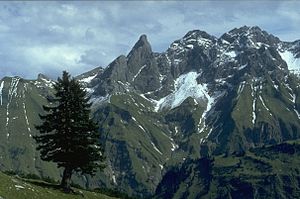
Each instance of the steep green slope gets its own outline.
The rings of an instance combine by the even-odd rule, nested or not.
[[[7,199],[51,199],[55,198],[58,199],[74,199],[78,198],[99,199],[112,199],[115,197],[110,197],[99,193],[83,190],[78,189],[74,189],[75,194],[66,194],[59,190],[56,185],[50,184],[45,182],[34,180],[23,179],[19,177],[15,177],[6,175],[0,172],[0,182],[1,180],[0,189],[0,198]]]
[[[216,114],[211,123],[212,133],[209,139],[216,144],[216,153],[228,151],[231,152],[245,150],[255,146],[261,146],[265,144],[271,144],[280,143],[283,141],[295,139],[299,138],[300,133],[299,112],[299,94],[300,90],[298,86],[300,82],[297,78],[292,75],[286,75],[286,77],[277,79],[265,74],[265,76],[258,79],[247,78],[238,85],[236,85],[234,90],[229,93],[226,99],[221,99],[216,106]]]
[[[141,96],[134,93],[129,93],[125,94],[119,94],[111,96],[108,104],[104,104],[98,108],[93,117],[99,122],[101,132],[103,132],[101,140],[106,144],[105,150],[108,160],[108,167],[105,175],[98,178],[110,188],[118,187],[121,191],[142,197],[149,196],[153,193],[156,187],[165,171],[165,167],[183,162],[187,156],[199,158],[200,140],[205,138],[208,134],[204,132],[201,134],[197,133],[197,126],[204,109],[201,105],[195,103],[194,99],[189,98],[184,101],[181,106],[174,109],[156,113],[153,109],[153,103]]]
[[[299,168],[300,164],[300,142],[291,142],[277,145],[273,145],[260,148],[255,148],[245,153],[235,154],[229,156],[223,155],[212,157],[205,157],[195,160],[188,160],[180,166],[171,168],[166,174],[158,187],[156,191],[156,198],[192,198],[258,198],[300,198],[300,172]]]
[[[43,114],[41,106],[47,104],[46,98],[51,94],[51,87],[49,86],[50,82],[45,79],[41,79],[34,81],[27,80],[17,77],[6,77],[0,81],[2,86],[1,89],[0,120],[0,158],[1,162],[0,167],[1,170],[8,170],[21,171],[25,173],[30,173],[42,176],[47,176],[58,177],[59,173],[54,164],[44,162],[39,158],[39,154],[36,150],[36,144],[32,137],[36,132],[34,126],[39,123],[39,118],[38,114]]]
[[[95,117],[99,122],[101,129],[100,131],[104,133],[102,138],[106,143],[105,151],[108,159],[108,169],[111,180],[112,186],[118,186],[122,187],[122,191],[132,194],[134,189],[136,193],[149,195],[149,191],[154,191],[156,186],[160,179],[163,166],[166,161],[170,156],[175,147],[175,143],[170,136],[167,126],[160,121],[160,116],[151,111],[149,102],[145,100],[141,97],[134,94],[126,95],[113,95],[110,99],[110,103],[102,107],[95,112]]]

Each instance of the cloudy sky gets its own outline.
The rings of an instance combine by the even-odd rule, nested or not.
[[[35,1],[19,2],[0,2],[0,77],[18,75],[26,78],[35,79],[38,73],[43,73],[53,78],[61,74],[62,69],[77,75],[98,66],[106,66],[119,55],[128,53],[141,34],[146,33],[154,51],[161,52],[167,49],[171,42],[181,37],[190,30],[199,29],[218,36],[234,28],[245,25],[252,26],[256,25],[286,41],[292,41],[300,38],[300,2],[294,1],[288,1],[284,2],[272,0],[264,1],[245,1],[241,2],[237,0],[227,1],[213,1],[148,1],[142,2],[136,1],[120,2],[116,1],[60,2],[39,2]]]

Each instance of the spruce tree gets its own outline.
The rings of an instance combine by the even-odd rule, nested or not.
[[[70,186],[72,173],[76,172],[93,175],[97,169],[103,170],[104,166],[103,161],[104,161],[103,148],[100,143],[100,136],[97,125],[94,122],[90,117],[90,110],[91,104],[86,92],[74,78],[71,79],[69,74],[64,70],[62,77],[58,79],[54,86],[55,94],[54,98],[48,100],[51,106],[42,106],[46,114],[40,116],[42,123],[35,128],[41,133],[34,138],[38,144],[37,150],[40,150],[41,158],[42,160],[55,162],[59,168],[64,168],[63,175],[61,182],[61,186],[65,192],[71,192],[71,187]]]

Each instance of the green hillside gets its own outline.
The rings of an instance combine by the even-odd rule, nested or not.
[[[76,189],[74,187],[74,194],[66,194],[59,190],[56,185],[36,180],[31,180],[25,179],[15,176],[9,176],[0,172],[0,182],[1,180],[0,189],[0,198],[7,199],[54,199],[52,198],[59,199],[74,199],[78,198],[95,199],[112,199],[115,197],[111,197],[98,193],[84,190]]]

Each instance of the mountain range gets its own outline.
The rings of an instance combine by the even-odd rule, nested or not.
[[[230,31],[218,38],[203,31],[197,30],[190,31],[182,38],[173,42],[166,51],[161,53],[153,52],[146,36],[142,35],[127,56],[121,55],[105,68],[99,67],[76,77],[83,85],[91,98],[93,117],[99,124],[99,129],[107,158],[107,167],[103,173],[98,173],[96,177],[76,176],[73,180],[86,187],[103,186],[140,197],[150,197],[154,195],[163,198],[175,198],[222,197],[222,195],[213,194],[213,188],[220,184],[219,180],[212,181],[213,176],[226,179],[220,169],[223,162],[232,160],[234,165],[240,161],[246,171],[251,170],[249,164],[259,164],[252,159],[268,162],[276,173],[280,169],[265,155],[268,148],[275,150],[278,145],[300,138],[300,78],[300,40],[292,42],[285,42],[255,26],[253,27],[244,26]],[[47,98],[52,98],[54,81],[41,74],[34,80],[27,80],[20,77],[4,77],[0,82],[0,161],[0,169],[34,174],[44,177],[48,176],[57,179],[61,173],[54,164],[41,161],[32,136],[38,133],[33,126],[40,123],[38,114],[43,114],[42,106],[47,104]],[[184,175],[178,181],[170,180],[173,171],[177,176]],[[191,187],[198,185],[204,189],[182,189],[187,184]],[[186,179],[193,178],[196,171],[198,179],[186,182]],[[203,181],[202,173],[212,173],[215,175],[205,176]],[[299,173],[295,172],[290,175],[298,179]],[[219,167],[210,166],[213,159]],[[297,153],[292,153],[296,156],[289,161],[297,160]],[[299,190],[299,183],[292,188]],[[164,190],[172,190],[168,196]],[[253,185],[251,190],[255,191],[257,187]],[[289,162],[280,160],[283,165]],[[262,156],[268,159],[262,160]],[[261,177],[263,173],[257,173]]]

